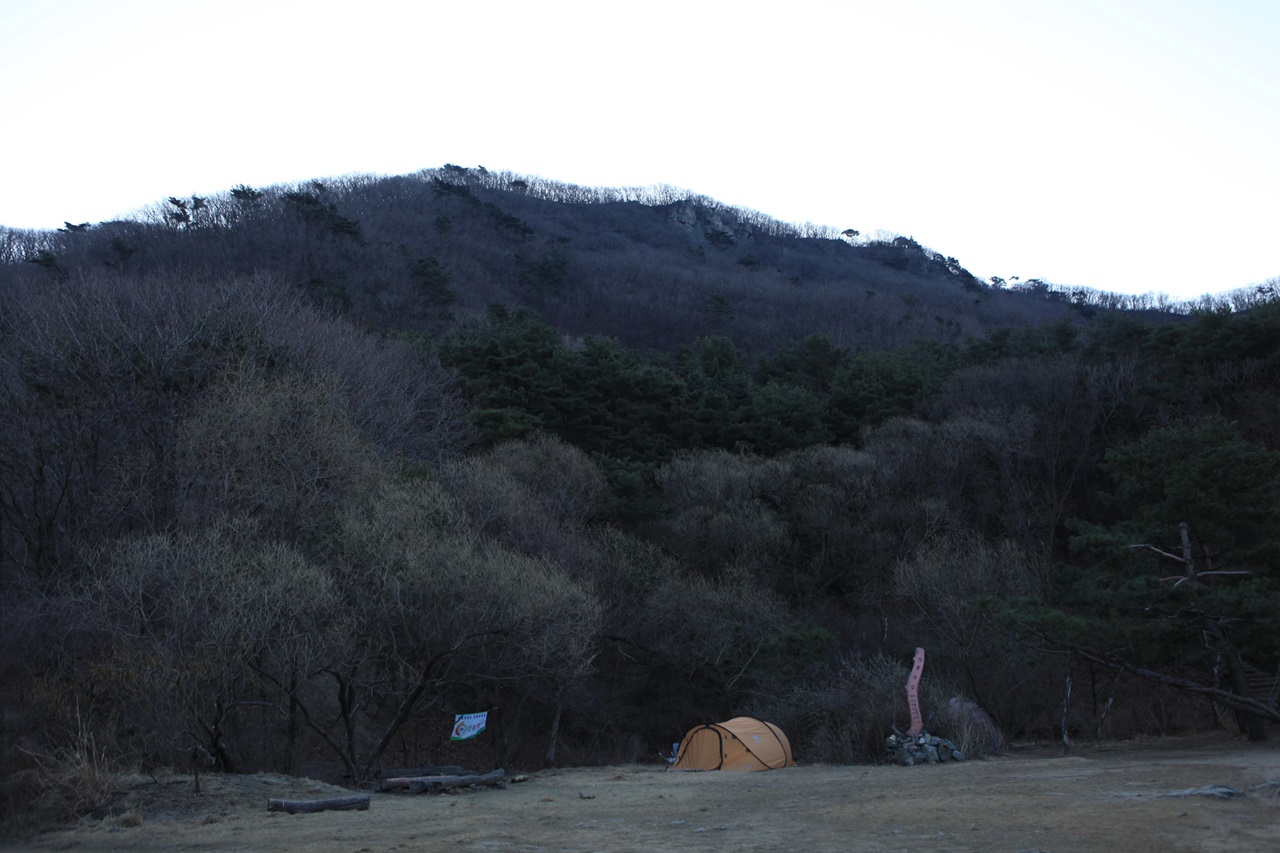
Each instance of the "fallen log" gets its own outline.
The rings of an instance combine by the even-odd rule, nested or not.
[[[366,794],[330,798],[317,800],[299,800],[269,799],[267,811],[281,811],[289,813],[313,813],[328,810],[369,810],[370,796]]]
[[[432,765],[419,767],[390,769],[383,774],[388,778],[413,778],[429,776],[462,775],[478,774],[478,771],[458,765]]]
[[[490,786],[505,787],[506,770],[499,769],[483,774],[453,775],[437,775],[410,777],[399,777],[381,780],[379,789],[384,791],[395,788],[406,788],[412,793],[435,792],[470,786]]]

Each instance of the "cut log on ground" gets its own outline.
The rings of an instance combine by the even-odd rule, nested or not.
[[[505,769],[499,769],[483,774],[459,775],[437,775],[413,777],[398,777],[381,780],[380,789],[384,791],[397,788],[406,788],[412,793],[436,792],[470,786],[488,786],[505,787],[506,781]]]
[[[269,799],[267,807],[268,811],[281,811],[289,813],[311,813],[329,810],[368,810],[370,803],[370,794],[338,797],[316,800],[299,800]]]
[[[480,771],[461,766],[453,765],[431,765],[427,766],[408,768],[398,768],[385,771],[381,775],[387,778],[414,778],[430,776],[467,775],[476,774]]]

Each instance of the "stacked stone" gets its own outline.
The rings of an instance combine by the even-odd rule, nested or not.
[[[968,758],[954,743],[944,738],[935,737],[925,732],[917,736],[892,734],[885,740],[885,758],[903,766],[931,763],[943,763],[951,761],[963,761]]]

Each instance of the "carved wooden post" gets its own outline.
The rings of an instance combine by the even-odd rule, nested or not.
[[[1070,754],[1070,743],[1068,719],[1070,698],[1072,688],[1071,655],[1067,655],[1067,668],[1065,682],[1065,691],[1062,712],[1061,726],[1062,730],[1062,754],[1065,756]]]
[[[924,664],[925,650],[917,646],[912,669],[906,688],[908,702],[911,718],[911,726],[907,733],[913,737],[920,735],[924,729],[918,698],[918,687]]]

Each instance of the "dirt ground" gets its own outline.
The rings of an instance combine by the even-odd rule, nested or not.
[[[194,795],[190,778],[150,779],[119,795],[113,816],[0,846],[33,851],[196,851],[207,850],[388,851],[399,850],[506,851],[940,851],[1233,851],[1280,850],[1280,744],[1255,745],[1224,737],[1074,746],[1070,757],[1047,745],[1015,745],[1007,755],[955,764],[909,767],[812,765],[759,773],[669,773],[662,764],[544,770],[504,789],[480,788],[446,794],[375,793],[369,810],[292,815],[265,810],[268,798],[316,799],[351,792],[311,780],[272,775],[202,777],[203,794]]]

